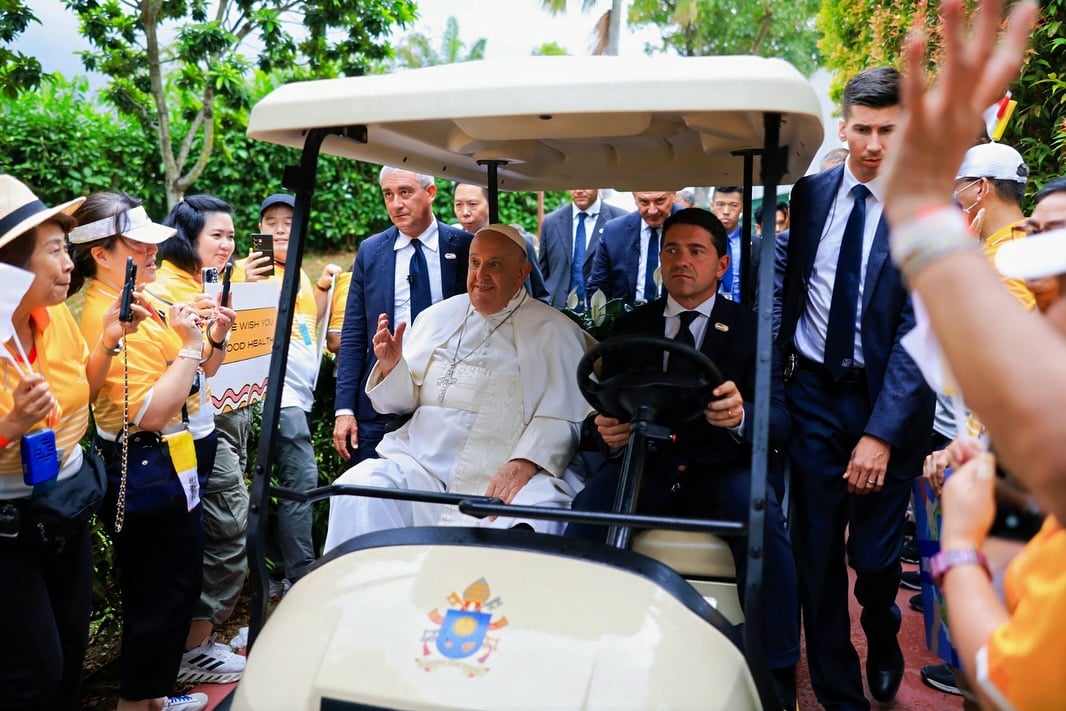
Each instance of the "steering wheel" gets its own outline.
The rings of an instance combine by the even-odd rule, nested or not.
[[[655,410],[656,422],[668,426],[675,426],[701,415],[709,401],[713,399],[712,391],[725,380],[713,361],[697,349],[677,341],[661,337],[626,335],[606,339],[587,351],[577,368],[578,387],[588,403],[600,413],[624,421],[631,421],[640,406],[649,406]],[[620,372],[603,380],[593,379],[595,362],[608,356],[620,354],[631,356],[624,360],[648,363],[648,367]],[[684,359],[695,372],[666,372],[662,366],[662,354]]]

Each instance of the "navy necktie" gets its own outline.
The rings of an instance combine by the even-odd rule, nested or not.
[[[659,264],[658,254],[659,250],[659,232],[658,228],[649,228],[649,232],[647,254],[646,266],[644,278],[644,301],[650,302],[658,298],[658,291],[654,277],[654,272],[658,268]]]
[[[850,192],[854,199],[854,205],[845,226],[838,259],[827,329],[823,363],[833,376],[839,378],[847,368],[853,368],[854,346],[858,305],[861,264],[865,222],[866,199],[871,193],[866,186],[859,184],[852,188]]]
[[[576,289],[579,305],[579,310],[584,310],[586,299],[584,273],[583,267],[586,256],[586,248],[587,235],[584,221],[590,216],[585,212],[579,212],[575,240],[571,272],[571,280],[570,287],[572,291]]]
[[[410,259],[408,280],[411,294],[410,308],[411,312],[411,322],[413,322],[420,312],[431,305],[432,300],[429,279],[428,267],[422,244],[419,239],[412,239],[411,244],[415,250]]]
[[[691,329],[691,325],[700,314],[698,311],[689,310],[679,313],[680,327],[678,332],[672,340],[695,348],[695,341]],[[674,373],[695,373],[695,367],[684,357],[671,354],[668,361],[667,372]]]

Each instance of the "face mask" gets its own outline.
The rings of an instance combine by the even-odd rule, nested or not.
[[[976,200],[967,207],[966,206],[962,206],[959,200],[959,195],[980,182],[983,179],[980,178],[964,186],[960,189],[953,192],[953,199],[955,203],[959,205],[965,214],[970,214],[971,212],[981,200],[980,191],[978,191],[978,196]]]

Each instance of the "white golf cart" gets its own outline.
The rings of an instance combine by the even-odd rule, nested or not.
[[[762,552],[768,449],[771,289],[761,289],[751,502],[746,521],[699,521],[632,515],[647,440],[668,432],[671,423],[617,390],[646,393],[651,403],[700,396],[713,372],[693,383],[597,383],[592,357],[582,363],[582,389],[593,402],[631,403],[635,426],[625,470],[629,473],[615,514],[522,509],[521,516],[599,522],[611,526],[610,547],[521,531],[437,527],[386,531],[355,538],[325,557],[298,581],[266,621],[265,512],[272,495],[315,501],[334,495],[383,495],[456,504],[466,513],[485,516],[515,510],[486,497],[332,486],[301,493],[269,486],[282,389],[268,389],[253,485],[249,540],[254,602],[248,666],[235,693],[226,703],[236,709],[683,708],[739,709],[779,707],[760,643],[762,571]],[[253,109],[248,135],[303,151],[299,164],[286,169],[283,184],[297,196],[289,250],[290,263],[301,263],[319,152],[488,186],[491,221],[496,222],[498,190],[553,190],[596,187],[650,191],[689,185],[745,185],[744,264],[750,264],[751,185],[758,174],[766,196],[803,174],[823,139],[819,102],[805,78],[784,61],[747,57],[682,58],[534,57],[439,66],[392,74],[290,84],[272,92]],[[282,383],[299,271],[286,270],[269,378]],[[749,560],[743,633],[729,549],[715,536],[746,535]],[[774,239],[762,240],[758,283],[772,282]],[[765,235],[774,235],[773,205],[762,217]],[[754,295],[755,275],[748,275],[745,294]]]

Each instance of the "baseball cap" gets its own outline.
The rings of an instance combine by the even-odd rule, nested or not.
[[[475,236],[492,233],[502,236],[516,244],[522,250],[523,254],[527,254],[526,249],[526,244],[524,239],[515,228],[508,224],[494,223],[481,228],[476,232]]]
[[[1059,229],[1029,237],[1004,243],[999,249],[995,258],[995,266],[1000,273],[1007,277],[1025,280],[1038,279],[1066,274],[1066,229]]]
[[[270,196],[261,203],[260,210],[260,217],[271,207],[281,204],[294,209],[295,202],[293,196],[285,193],[278,193]]]
[[[955,179],[972,178],[985,178],[997,180],[1007,180],[1025,184],[1029,175],[1029,170],[1020,154],[1013,148],[1004,144],[992,142],[973,146],[966,153]]]

